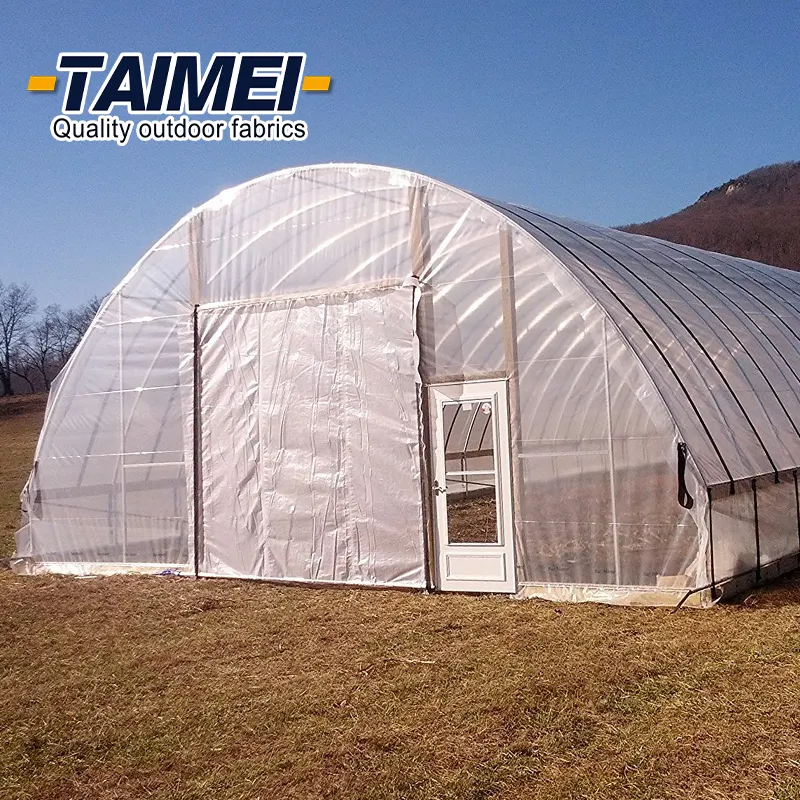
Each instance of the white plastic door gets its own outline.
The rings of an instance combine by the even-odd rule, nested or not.
[[[433,484],[436,536],[437,585],[440,590],[515,593],[516,585],[512,525],[512,501],[506,385],[505,381],[476,381],[465,383],[432,386],[429,395],[433,440]]]

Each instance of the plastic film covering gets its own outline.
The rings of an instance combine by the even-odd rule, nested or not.
[[[202,396],[202,573],[306,581],[424,586],[415,356],[411,288],[397,287],[205,309],[200,309]]]
[[[188,560],[188,530],[185,445],[182,428],[186,398],[178,380],[180,316],[121,321],[124,297],[118,294],[106,306],[108,323],[95,323],[51,394],[33,471],[22,497],[29,521],[18,543],[17,556],[30,557],[64,571],[85,572],[97,564],[182,565]]]
[[[779,478],[777,482],[772,476],[751,479],[738,487],[733,495],[722,486],[711,491],[711,519],[713,534],[713,546],[714,580],[720,582],[747,574],[758,577],[763,570],[800,552],[800,490],[795,472]]]
[[[691,494],[699,501],[692,513],[678,504],[677,447],[679,433],[651,379],[600,306],[557,260],[545,258],[535,244],[516,238],[514,252],[520,418],[519,453],[522,487],[517,522],[520,533],[522,582],[540,584],[646,587],[693,587],[705,578],[702,502],[704,495],[691,468],[686,477]]]
[[[646,368],[691,449],[692,456],[707,486],[793,469],[800,464],[800,283],[791,272],[642,237],[551,217],[511,204],[494,205],[543,243],[564,263],[605,309]]]
[[[499,242],[502,220],[480,201],[442,186],[428,185],[417,197],[425,215],[425,223],[419,248],[426,255],[418,276],[422,285],[420,340],[422,349],[422,372],[426,379],[439,381],[486,376],[504,371],[504,327]]]
[[[83,572],[160,569],[167,565],[192,570],[196,532],[208,572],[258,574],[259,568],[245,559],[213,562],[218,539],[203,542],[204,531],[194,531],[194,367],[197,353],[192,331],[194,306],[201,305],[200,320],[226,316],[209,308],[312,292],[321,295],[403,282],[412,272],[409,238],[411,193],[423,181],[408,172],[349,166],[287,171],[229,190],[186,216],[148,253],[111,294],[52,392],[32,474],[21,498],[26,523],[18,536],[15,570],[26,572],[48,569]],[[408,402],[408,340],[414,333],[411,288],[402,291],[404,319],[395,319],[396,303],[366,316],[378,327],[359,330],[362,343],[387,348],[383,362],[362,360],[351,342],[333,385],[350,404],[351,416],[339,422],[352,428],[349,483],[359,472],[365,475],[361,488],[336,478],[339,496],[347,495],[346,522],[358,532],[341,540],[342,553],[330,548],[320,563],[297,567],[297,559],[282,574],[300,579],[390,581],[419,586],[424,565],[420,519],[408,522],[409,507],[419,507],[419,455],[408,441],[409,424],[418,442],[417,386],[412,382],[413,404]],[[373,489],[382,494],[390,473],[392,486],[406,488],[406,508],[385,510],[388,516],[362,532],[355,510],[363,517]],[[385,389],[387,402],[396,403],[390,442],[381,442],[375,405],[363,420],[356,402],[375,403]],[[342,308],[355,315],[350,333],[356,336],[356,322],[371,303],[342,305],[336,301],[324,314],[331,326]],[[293,547],[315,532],[298,533],[309,517],[298,514],[292,532]],[[300,362],[286,379],[300,384],[306,375]],[[242,409],[234,409],[239,432],[249,423]],[[307,330],[327,344],[332,334]],[[320,416],[314,436],[326,433]],[[338,329],[344,337],[346,319],[339,319]],[[344,383],[343,373],[361,365]],[[369,438],[356,445],[357,433]],[[387,324],[397,338],[388,338]]]
[[[203,574],[418,586],[424,584],[423,493],[427,469],[419,385],[487,378],[509,380],[517,578],[529,593],[564,598],[670,597],[797,549],[795,471],[800,462],[800,276],[750,262],[546,216],[520,206],[489,202],[407,171],[359,165],[326,165],[279,172],[227,191],[187,215],[141,260],[110,296],[53,389],[23,505],[28,520],[18,535],[15,569],[105,572],[197,566]],[[678,444],[689,451],[682,477],[690,502],[679,504]],[[464,440],[463,448],[480,460],[480,441]],[[195,422],[199,422],[200,461],[195,465]]]

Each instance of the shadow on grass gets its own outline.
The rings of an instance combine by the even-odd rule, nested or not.
[[[746,577],[753,581],[751,586],[744,585],[727,595],[723,594],[721,603],[729,607],[741,607],[751,609],[775,609],[791,606],[800,606],[800,566],[776,576],[768,578],[756,584],[754,572]]]
[[[39,393],[35,394],[7,396],[0,397],[0,420],[42,411],[46,404],[48,395],[45,393]]]

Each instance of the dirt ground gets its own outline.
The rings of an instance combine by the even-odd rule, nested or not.
[[[0,797],[20,800],[246,798],[465,798],[469,799],[658,798],[800,798],[800,583],[795,577],[751,595],[740,604],[703,611],[623,608],[392,591],[282,587],[247,581],[120,577],[108,578],[18,577],[0,570]],[[28,471],[43,410],[42,399],[0,400],[0,529],[6,555],[16,523],[18,493]]]

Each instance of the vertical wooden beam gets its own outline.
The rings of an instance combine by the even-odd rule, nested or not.
[[[708,506],[708,521],[709,543],[710,569],[710,576],[711,580],[710,587],[712,600],[716,600],[717,596],[717,592],[715,572],[714,550],[713,527],[713,497],[711,488],[707,488]]]
[[[199,306],[195,304],[192,317],[193,325],[193,463],[193,549],[194,574],[195,578],[199,577],[200,566],[201,562],[202,532],[202,464],[201,459],[202,447],[201,424],[201,376],[200,341],[198,311]]]
[[[427,188],[423,186],[413,186],[410,191],[410,250],[412,275],[419,283],[420,298],[417,308],[417,325],[420,349],[420,373],[424,384],[427,384],[428,378],[436,372],[434,307],[433,309],[433,288],[426,279],[430,261],[430,233],[427,200]]]
[[[193,377],[192,388],[192,470],[193,529],[192,533],[193,551],[193,566],[195,578],[199,577],[200,567],[202,562],[201,553],[203,545],[202,529],[203,525],[202,504],[202,425],[201,402],[202,398],[201,377],[201,359],[199,305],[202,299],[202,285],[203,263],[202,255],[203,237],[203,221],[202,214],[197,214],[189,221],[189,297],[193,307],[192,316]]]
[[[515,562],[519,571],[523,561],[523,546],[521,525],[523,478],[521,456],[521,443],[522,437],[519,380],[514,261],[513,256],[513,234],[505,223],[499,230],[500,270],[502,294],[505,363],[507,376],[509,413],[512,497],[513,506],[512,511],[514,544],[516,552]]]
[[[203,236],[203,222],[202,211],[190,219],[188,226],[189,244],[189,261],[188,265],[189,281],[189,302],[194,307],[202,302],[202,293],[201,288],[203,268],[202,250]]]
[[[435,352],[432,287],[422,281],[430,262],[430,239],[426,189],[424,185],[417,184],[411,188],[409,197],[410,215],[410,247],[412,276],[419,282],[414,291],[420,293],[418,298],[413,298],[416,311],[416,331],[419,347],[419,363],[420,381],[417,400],[419,427],[419,446],[422,502],[423,508],[423,538],[426,586],[429,590],[436,587],[436,564],[435,527],[432,488],[432,455],[431,426],[428,408],[428,387],[426,378],[435,371]]]
[[[751,484],[753,494],[754,514],[755,541],[756,549],[756,566],[755,568],[757,585],[761,583],[761,556],[760,527],[758,501],[757,479],[753,477]]]
[[[126,410],[123,374],[123,296],[121,291],[118,296],[118,377],[119,399],[119,433],[120,487],[121,527],[122,541],[122,564],[127,563],[127,515],[125,457]]]

